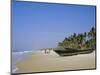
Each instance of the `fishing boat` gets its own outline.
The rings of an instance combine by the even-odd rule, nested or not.
[[[80,49],[68,48],[58,49],[60,48],[56,49],[53,50],[60,56],[69,56],[81,54],[86,54],[90,53],[94,51],[94,49]]]

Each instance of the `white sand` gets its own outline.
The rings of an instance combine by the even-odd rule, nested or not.
[[[45,53],[40,51],[40,52],[33,53],[31,57],[25,60],[18,63],[17,63],[16,67],[17,65],[18,70],[15,72],[19,73],[34,72],[38,72],[53,71],[68,70],[83,69],[91,69],[95,68],[95,51],[89,54],[83,54],[79,55],[71,56],[60,57],[59,55],[52,51],[50,54],[45,54]]]

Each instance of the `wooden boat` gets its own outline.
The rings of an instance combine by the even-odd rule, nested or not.
[[[85,50],[77,49],[69,48],[66,48],[62,49],[56,49],[54,50],[58,55],[63,56],[69,56],[81,54],[87,54],[93,52],[94,49],[83,49]]]

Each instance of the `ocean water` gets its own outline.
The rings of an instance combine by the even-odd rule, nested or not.
[[[24,51],[22,52],[12,52],[12,62],[11,60],[12,64],[11,62],[12,68],[12,73],[17,72],[15,71],[19,69],[16,67],[16,63],[21,61],[27,58],[34,52],[36,51]]]

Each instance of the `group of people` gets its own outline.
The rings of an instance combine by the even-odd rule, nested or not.
[[[54,48],[44,48],[46,49],[41,49],[42,52],[46,54],[50,54],[53,49]]]

